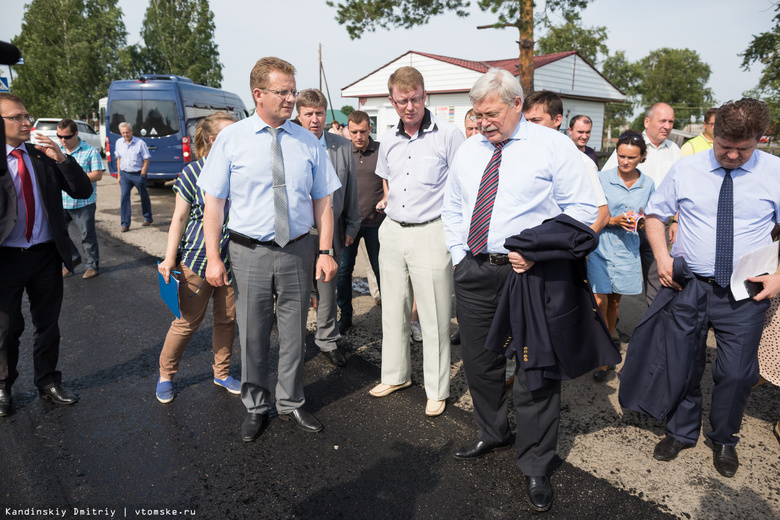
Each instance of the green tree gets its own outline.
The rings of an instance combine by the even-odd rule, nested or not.
[[[607,58],[609,50],[605,43],[607,36],[607,28],[603,26],[593,27],[584,27],[576,20],[568,20],[561,25],[550,27],[545,35],[536,41],[536,54],[548,54],[576,50],[579,55],[595,66],[600,60],[600,56]]]
[[[328,0],[326,4],[337,9],[336,19],[339,24],[345,25],[350,38],[357,39],[366,31],[375,31],[377,27],[386,29],[398,27],[409,28],[425,24],[434,16],[453,11],[457,16],[466,17],[469,13],[470,0],[344,0],[340,1]],[[518,73],[525,95],[532,93],[534,72],[533,62],[534,34],[534,0],[477,0],[478,8],[496,15],[496,23],[479,29],[515,27],[520,35],[519,46]],[[546,0],[544,11],[537,20],[549,24],[547,13],[551,11],[560,13],[568,20],[576,19],[577,13],[592,0]]]
[[[202,83],[216,88],[220,87],[223,76],[217,46],[214,41],[214,32],[215,26],[208,0],[150,0],[145,16],[141,33],[145,47],[139,52],[145,72],[161,74],[176,74],[188,77],[197,83]],[[134,62],[131,56],[127,61],[128,65],[133,66]]]
[[[642,80],[637,86],[638,93],[641,97],[643,106],[648,107],[658,102],[665,102],[675,109],[675,128],[681,128],[693,118],[700,119],[705,111],[713,105],[714,101],[711,89],[706,86],[711,74],[710,66],[702,61],[698,53],[690,49],[679,49],[664,48],[653,51],[638,63],[643,70]]]
[[[775,25],[771,30],[754,36],[752,42],[744,52],[740,55],[743,59],[742,68],[748,70],[756,63],[762,64],[764,68],[756,88],[743,94],[761,99],[768,104],[772,113],[772,120],[776,121],[780,116],[780,2],[774,7],[777,13],[774,18]],[[772,125],[768,132],[780,137],[780,125]]]
[[[349,116],[349,114],[355,110],[354,107],[353,107],[349,105],[345,105],[341,107],[340,111],[345,115]]]
[[[116,0],[31,0],[24,15],[21,32],[12,42],[20,48],[26,65],[14,68],[17,75],[12,85],[12,91],[24,99],[26,108],[36,117],[58,117],[87,118],[96,107],[98,99],[106,94],[110,82],[115,76],[118,65],[118,52],[125,44],[126,32]]]
[[[605,113],[605,129],[617,128],[628,123],[638,101],[638,86],[641,82],[643,77],[643,71],[639,63],[633,63],[625,57],[625,53],[621,50],[606,58],[602,66],[602,73],[610,82],[628,97],[625,103],[610,102],[606,104]]]

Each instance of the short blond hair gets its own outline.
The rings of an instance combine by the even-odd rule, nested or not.
[[[393,87],[396,87],[400,91],[413,91],[420,87],[425,91],[423,75],[415,68],[410,66],[405,66],[398,69],[389,77],[387,85],[389,94],[392,96]]]
[[[254,97],[254,90],[266,88],[269,86],[269,77],[272,72],[277,72],[290,75],[295,75],[296,71],[293,65],[282,59],[274,57],[264,57],[257,61],[250,74],[250,89]]]

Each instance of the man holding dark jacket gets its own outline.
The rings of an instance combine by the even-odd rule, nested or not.
[[[504,246],[506,239],[563,213],[587,226],[594,222],[598,212],[595,196],[576,145],[564,135],[539,125],[529,124],[522,116],[522,88],[512,74],[500,69],[491,69],[476,82],[470,93],[476,121],[482,135],[467,140],[456,153],[447,183],[442,215],[448,247],[452,256],[463,362],[473,402],[478,434],[476,442],[452,453],[457,460],[474,460],[494,450],[508,448],[512,442],[507,413],[508,391],[504,383],[506,359],[502,354],[486,350],[485,344],[505,282],[512,270],[522,274],[534,266],[518,253],[510,253]],[[530,390],[523,369],[517,371],[514,384],[514,403],[517,423],[525,426],[517,434],[518,465],[525,475],[529,502],[534,510],[547,511],[552,505],[552,490],[548,479],[549,465],[556,453],[560,397],[560,380],[546,380],[541,388]],[[534,356],[533,345],[528,344],[520,364]]]
[[[61,374],[57,369],[60,336],[58,322],[63,296],[62,263],[72,270],[71,250],[63,215],[61,191],[75,198],[88,198],[93,190],[88,177],[72,157],[64,155],[57,144],[39,133],[37,146],[25,144],[30,138],[32,120],[21,99],[9,93],[0,93],[0,109],[5,131],[5,153],[9,171],[0,174],[0,290],[0,416],[8,415],[13,409],[11,388],[18,375],[17,368],[20,340],[25,326],[21,309],[23,292],[27,291],[34,328],[34,382],[41,396],[57,404],[69,405],[77,402],[76,395],[61,384]]]

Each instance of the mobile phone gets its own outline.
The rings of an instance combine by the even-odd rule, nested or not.
[[[764,287],[763,283],[759,282],[752,282],[746,279],[744,282],[745,287],[750,298],[753,298],[762,291],[763,291]],[[764,276],[770,273],[764,273],[756,276]]]

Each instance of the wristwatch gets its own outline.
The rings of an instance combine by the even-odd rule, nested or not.
[[[318,254],[323,255],[328,255],[332,257],[336,255],[335,254],[334,249],[325,249],[323,250],[318,250]]]

